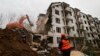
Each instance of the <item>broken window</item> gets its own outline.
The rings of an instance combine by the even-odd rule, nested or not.
[[[47,41],[48,39],[48,43],[53,43],[53,37],[48,36]]]
[[[37,35],[33,35],[33,41],[36,42],[40,42],[41,36]]]
[[[55,10],[55,14],[59,15],[59,11],[57,10]]]
[[[56,18],[56,23],[60,23],[60,19],[58,18]]]
[[[56,32],[61,33],[61,28],[60,27],[56,27]]]

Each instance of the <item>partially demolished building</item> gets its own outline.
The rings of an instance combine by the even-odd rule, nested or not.
[[[80,48],[81,47],[87,43],[91,44],[93,47],[97,47],[100,48],[100,29],[99,31],[100,27],[100,21],[96,18],[95,18],[90,15],[84,13],[79,10],[80,9],[70,7],[69,4],[62,2],[54,2],[53,4],[52,2],[47,11],[48,20],[45,22],[45,29],[48,33],[47,36],[48,34],[48,39],[49,39],[51,40],[50,45],[50,46],[54,47],[58,47],[59,42],[61,38],[61,34],[66,33],[64,34],[68,35],[68,37],[70,40],[72,47],[76,48]]]

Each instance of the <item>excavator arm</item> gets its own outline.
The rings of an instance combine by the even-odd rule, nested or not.
[[[30,20],[28,15],[26,14],[27,19],[31,27],[32,26],[33,26],[32,22]]]

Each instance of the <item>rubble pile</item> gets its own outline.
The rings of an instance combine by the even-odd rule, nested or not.
[[[3,29],[4,30],[0,29],[0,56],[38,56],[36,52],[32,51],[28,44],[27,43],[23,41],[22,36],[17,32],[13,30]],[[28,37],[28,36],[27,35],[27,37]]]

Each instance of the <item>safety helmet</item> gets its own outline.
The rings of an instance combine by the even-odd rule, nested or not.
[[[66,34],[61,34],[61,38],[65,38],[66,36]]]

